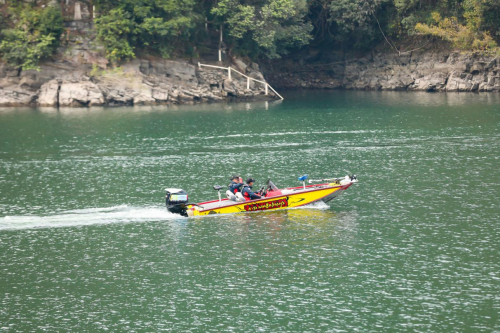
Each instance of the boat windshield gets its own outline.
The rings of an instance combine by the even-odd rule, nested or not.
[[[273,191],[277,191],[278,189],[270,179],[267,180],[267,184]]]

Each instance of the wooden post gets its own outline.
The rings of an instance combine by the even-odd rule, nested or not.
[[[247,88],[249,91],[250,87],[250,79],[251,78],[247,77]]]
[[[219,62],[223,61],[222,60],[221,53],[223,52],[221,52],[223,41],[223,26],[224,25],[220,24],[220,34],[219,51]]]
[[[228,79],[231,80],[232,79],[231,76],[231,67],[228,67]]]
[[[265,84],[265,95],[268,95],[268,84]]]

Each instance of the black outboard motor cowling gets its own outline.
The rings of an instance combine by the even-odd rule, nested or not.
[[[166,206],[169,212],[182,215],[180,216],[188,216],[187,213],[188,196],[187,192],[181,189],[177,189],[167,188],[166,191]]]

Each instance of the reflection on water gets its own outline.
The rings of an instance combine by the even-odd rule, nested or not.
[[[117,111],[123,113],[140,113],[173,112],[175,113],[188,111],[195,114],[197,113],[216,112],[224,111],[229,112],[241,112],[260,109],[267,110],[280,105],[283,101],[254,101],[256,102],[234,103],[207,103],[192,105],[141,105],[123,108],[112,108],[96,106],[88,108],[82,108],[62,107],[58,108],[48,107],[40,107],[36,111],[47,114],[58,114],[67,117],[86,117],[90,114],[97,114],[103,112],[113,112]],[[0,112],[32,112],[31,108],[18,107],[20,108],[0,108]]]
[[[290,91],[286,96],[286,100],[301,101],[308,101],[313,98],[324,103],[324,106],[330,106],[334,103],[347,103],[352,106],[357,107],[361,106],[364,107],[369,103],[371,107],[375,106],[400,107],[441,107],[452,106],[467,107],[474,106],[479,107],[487,105],[494,105],[500,103],[500,94],[496,93],[476,93],[472,94],[466,93],[439,93],[417,92],[379,91],[318,91],[300,90],[298,91]]]

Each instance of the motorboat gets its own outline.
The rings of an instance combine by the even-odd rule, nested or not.
[[[189,204],[188,199],[188,194],[184,189],[170,188],[166,188],[166,205],[168,210],[173,213],[188,217],[216,214],[225,214],[269,210],[284,209],[304,206],[318,202],[322,202],[327,203],[340,195],[352,185],[357,182],[357,177],[354,175],[337,178],[313,180],[309,180],[309,185],[305,185],[309,175],[305,175],[298,178],[298,180],[303,182],[302,186],[280,189],[270,180],[257,192],[262,198],[252,200],[230,198],[222,198],[221,191],[226,186],[213,185],[214,190],[218,191],[218,199],[194,204]],[[318,182],[320,184],[310,184]]]

